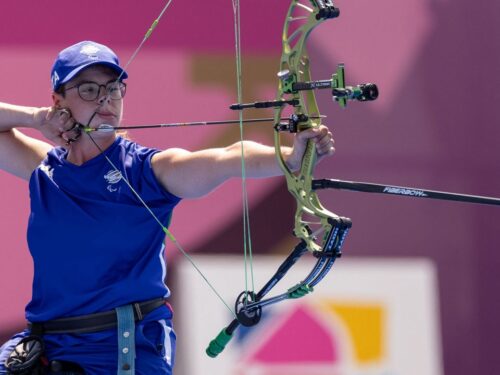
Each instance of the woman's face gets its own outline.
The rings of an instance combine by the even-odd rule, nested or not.
[[[56,93],[53,94],[54,104],[60,108],[66,108],[70,110],[73,117],[76,121],[85,126],[89,126],[95,128],[102,124],[112,125],[114,127],[119,126],[122,118],[123,110],[123,99],[112,99],[110,93],[105,87],[117,89],[117,82],[118,74],[113,70],[105,66],[100,65],[96,65],[85,69],[69,82],[64,85],[64,96]],[[92,91],[96,97],[94,100],[84,100],[82,96],[87,99],[89,94],[92,95]],[[81,85],[85,83],[94,83],[101,86],[98,89],[96,85]]]

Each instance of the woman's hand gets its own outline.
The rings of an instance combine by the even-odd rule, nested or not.
[[[287,166],[293,171],[299,170],[302,162],[302,159],[306,149],[308,140],[310,140],[315,143],[316,148],[317,162],[329,155],[333,155],[335,151],[334,144],[334,140],[332,134],[326,126],[321,125],[318,127],[312,128],[299,132],[295,135],[293,147],[292,151],[286,161]]]
[[[34,114],[35,128],[37,129],[49,140],[60,146],[67,147],[73,142],[76,141],[81,134],[81,130],[78,125],[79,125],[73,118],[70,111],[64,108],[60,109],[53,107],[43,107],[37,109]]]

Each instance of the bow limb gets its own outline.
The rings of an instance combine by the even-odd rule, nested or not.
[[[293,0],[287,14],[282,36],[283,50],[280,63],[279,83],[276,101],[293,101],[297,123],[294,129],[285,129],[293,132],[321,126],[321,116],[313,89],[300,90],[296,88],[298,83],[311,82],[309,58],[306,48],[306,42],[312,30],[328,19],[338,16],[339,12],[330,1],[325,2],[310,0],[310,7],[297,0]],[[308,250],[314,253],[323,251],[333,226],[341,222],[340,217],[323,207],[317,195],[312,189],[313,171],[317,160],[315,144],[309,139],[304,153],[300,169],[297,173],[293,173],[286,164],[281,151],[281,133],[282,127],[275,126],[274,141],[278,162],[285,175],[289,192],[293,195],[297,202],[297,207],[295,215],[294,235],[307,243]],[[321,242],[317,243],[308,222],[304,219],[311,216],[318,220],[319,230],[326,233]],[[275,123],[279,125],[284,109],[284,105],[275,109]]]

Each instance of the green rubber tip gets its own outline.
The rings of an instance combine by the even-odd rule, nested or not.
[[[206,353],[209,357],[214,358],[218,356],[224,349],[227,344],[231,339],[232,338],[232,334],[227,333],[225,327],[217,336],[216,338],[212,340],[206,350]]]
[[[294,299],[303,297],[304,296],[313,291],[313,287],[307,286],[309,285],[304,285],[298,284],[288,290],[288,298]]]

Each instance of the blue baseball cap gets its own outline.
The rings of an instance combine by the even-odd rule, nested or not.
[[[124,79],[128,77],[127,73],[123,69],[119,64],[119,60],[117,56],[111,49],[104,45],[91,41],[83,41],[66,48],[59,53],[55,61],[51,71],[51,76],[52,88],[55,92],[62,85],[74,78],[78,73],[87,68],[94,65],[102,65],[107,66],[115,71]]]

